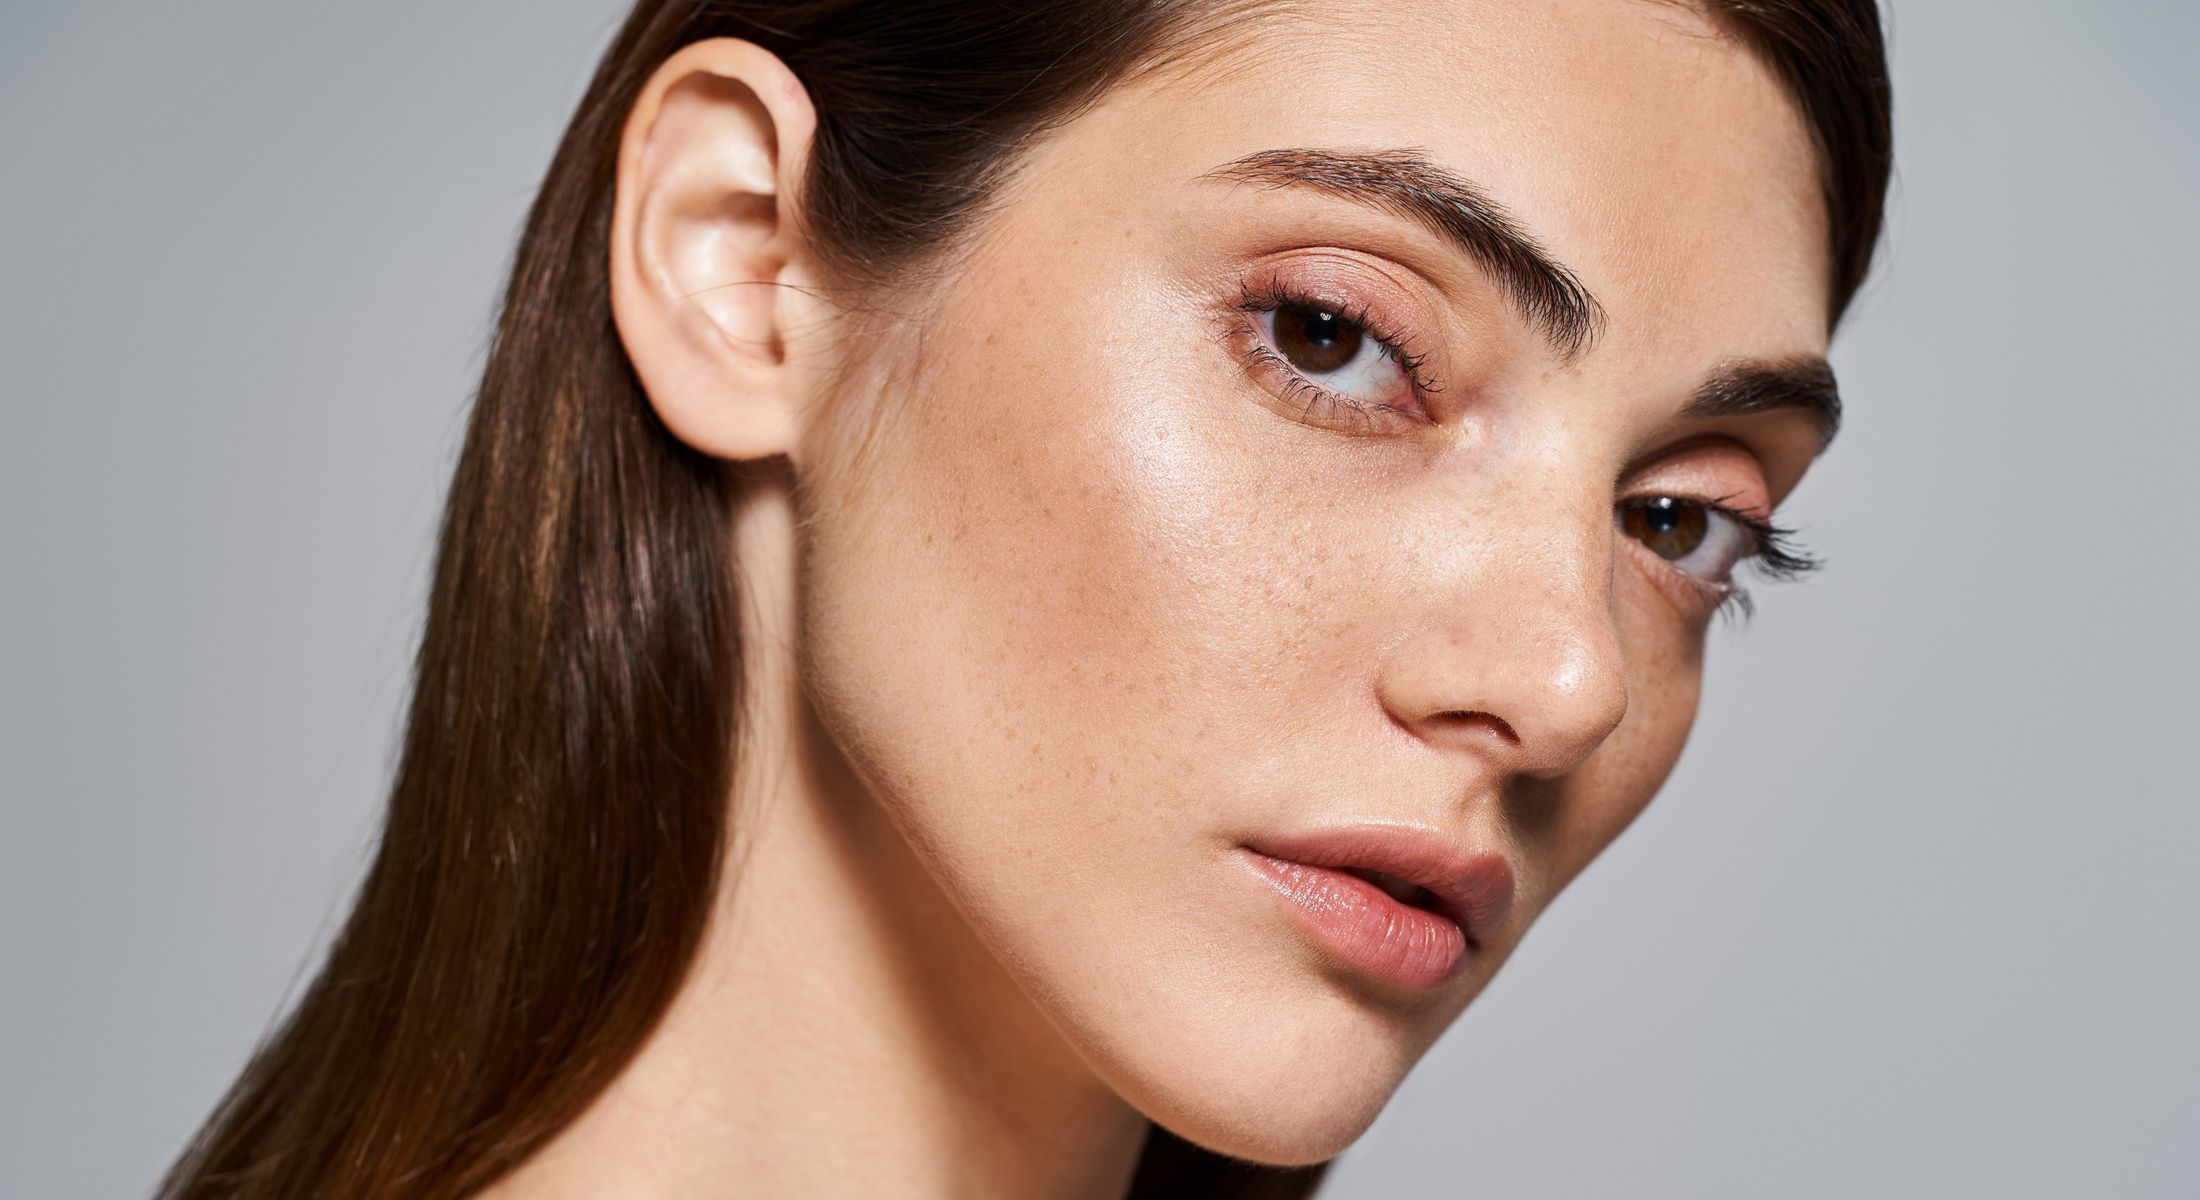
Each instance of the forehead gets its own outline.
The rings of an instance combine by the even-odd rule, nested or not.
[[[1827,236],[1815,160],[1806,127],[1775,75],[1746,47],[1691,7],[1665,0],[1342,0],[1327,4],[1253,4],[1216,31],[1198,35],[1168,67],[1123,85],[1093,113],[1092,136],[1065,150],[1117,159],[1157,190],[1247,153],[1285,147],[1413,149],[1482,186],[1596,294],[1610,319],[1607,350],[1656,348],[1665,356],[1703,361],[1734,354],[1822,351],[1826,336]]]

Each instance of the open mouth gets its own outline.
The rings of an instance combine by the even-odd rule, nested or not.
[[[1438,907],[1438,898],[1428,889],[1380,871],[1354,867],[1340,867],[1335,869],[1369,881],[1377,886],[1392,898],[1410,906],[1434,912]]]

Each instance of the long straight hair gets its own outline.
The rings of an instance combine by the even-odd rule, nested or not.
[[[560,144],[525,224],[440,526],[434,572],[400,752],[376,855],[324,963],[159,1186],[161,1198],[466,1197],[505,1174],[571,1122],[634,1056],[687,974],[717,892],[741,704],[736,579],[726,548],[723,466],[678,442],[654,417],[613,327],[606,269],[617,152],[625,118],[649,75],[684,44],[718,35],[746,38],[779,55],[808,88],[818,113],[802,216],[821,263],[842,282],[882,281],[912,267],[969,223],[1030,139],[1078,112],[1140,62],[1215,38],[1216,0],[640,0],[605,54]],[[1869,266],[1891,154],[1880,21],[1870,0],[1728,0],[1708,5],[1779,70],[1818,147],[1833,238],[1833,312],[1842,311]],[[1274,1169],[1211,1153],[1154,1126],[1130,1193],[1280,1200],[1313,1195],[1328,1164]]]

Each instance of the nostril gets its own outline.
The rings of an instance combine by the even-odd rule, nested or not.
[[[1502,718],[1488,712],[1461,710],[1450,710],[1432,715],[1433,719],[1460,725],[1471,725],[1478,722],[1485,723],[1508,744],[1519,745],[1521,740],[1516,731]]]

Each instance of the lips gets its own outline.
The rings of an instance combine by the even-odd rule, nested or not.
[[[1287,901],[1304,930],[1346,965],[1417,990],[1440,986],[1454,976],[1470,950],[1477,950],[1503,927],[1513,901],[1514,874],[1503,854],[1474,850],[1433,830],[1408,826],[1359,826],[1290,837],[1266,837],[1248,841],[1239,849],[1260,878]]]

